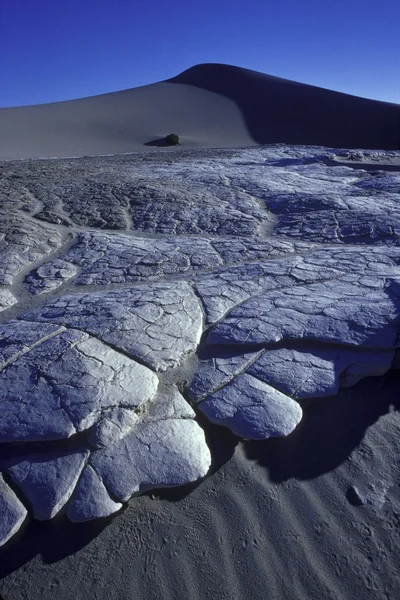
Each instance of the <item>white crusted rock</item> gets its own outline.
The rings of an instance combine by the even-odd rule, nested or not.
[[[351,387],[364,377],[383,375],[389,370],[394,356],[394,351],[383,349],[345,348],[337,346],[321,348],[315,348],[311,346],[307,348],[281,348],[266,350],[249,367],[247,373],[274,387],[294,399],[315,398],[337,394],[340,388]]]
[[[202,274],[193,278],[193,284],[204,305],[207,322],[211,324],[221,319],[226,313],[237,305],[254,296],[258,296],[268,291],[297,286],[302,283],[311,283],[329,278],[338,278],[347,271],[341,267],[339,262],[334,260],[317,262],[309,264],[307,257],[289,255],[287,258],[246,264],[218,270],[218,272]]]
[[[271,344],[283,340],[294,339],[371,347],[389,348],[398,345],[400,302],[400,280],[388,279],[383,277],[363,278],[356,275],[348,275],[340,279],[307,285],[288,288],[264,294],[251,299],[231,311],[227,317],[211,329],[207,339],[209,344]]]
[[[177,486],[192,482],[206,475],[211,463],[211,456],[202,430],[194,420],[194,413],[177,391],[177,389],[163,391],[150,408],[149,413],[144,413],[141,420],[135,425],[127,435],[111,446],[93,453],[90,462],[112,496],[123,502],[127,500],[133,495],[153,488]]]
[[[142,280],[155,280],[169,275],[188,274],[201,270],[218,269],[225,265],[283,257],[312,248],[309,244],[275,240],[262,240],[255,238],[226,239],[219,237],[208,239],[196,237],[171,237],[154,239],[145,237],[136,237],[114,233],[93,232],[79,234],[77,242],[66,254],[63,261],[56,261],[42,267],[36,271],[32,282],[34,286],[39,276],[50,280],[52,286],[59,274],[54,272],[54,266],[63,263],[73,266],[77,265],[81,270],[74,282],[77,285],[102,285],[134,282]]]
[[[220,390],[223,398],[225,386],[242,373],[246,373],[271,386],[286,395],[294,399],[319,398],[337,394],[340,388],[351,387],[364,377],[384,375],[391,367],[394,355],[394,350],[353,348],[336,346],[318,347],[309,346],[300,348],[284,348],[262,349],[257,352],[227,356],[217,356],[201,361],[190,385],[189,392],[192,399],[199,402]]]
[[[111,494],[122,501],[128,500],[132,495],[159,487],[170,487],[182,485],[196,480],[207,475],[211,462],[210,454],[205,440],[204,433],[197,423],[189,419],[179,420],[171,419],[144,423],[138,426],[120,441],[106,449],[93,453],[91,459],[91,464],[102,479]]]
[[[63,507],[70,498],[89,455],[88,451],[84,450],[70,453],[46,454],[40,454],[23,457],[15,460],[13,464],[6,469],[15,484],[19,488],[31,507],[35,518],[39,520],[47,520],[53,518]]]
[[[0,546],[4,545],[10,538],[17,533],[27,516],[27,511],[14,492],[5,482],[1,474],[0,475]]]
[[[57,323],[79,328],[101,338],[105,342],[140,360],[157,371],[162,371],[179,365],[187,355],[194,352],[202,334],[203,314],[199,301],[190,286],[185,282],[175,282],[171,284],[164,283],[95,293],[64,296],[44,307],[23,315],[23,319]]]
[[[105,414],[104,418],[94,424],[89,436],[88,440],[91,446],[97,449],[107,447],[115,443],[127,434],[139,420],[139,417],[135,411],[131,409],[119,408],[115,408]]]
[[[3,211],[0,223],[0,284],[5,285],[10,285],[13,283],[15,276],[25,268],[59,248],[62,243],[62,238],[61,233],[45,224],[38,223],[28,219],[17,211],[11,209]],[[0,203],[2,199],[0,189]]]
[[[31,350],[37,345],[42,343],[53,336],[64,331],[66,328],[51,324],[42,324],[14,320],[0,324],[0,370],[23,354]]]
[[[135,409],[152,398],[157,390],[158,378],[153,372],[81,331],[69,330],[54,331],[40,339],[42,325],[38,324],[31,349],[17,345],[12,334],[4,338],[4,344],[10,342],[12,351],[0,372],[0,442],[19,441],[51,440],[69,437],[75,433],[87,429],[116,407]],[[20,323],[14,322],[9,329],[18,329]],[[22,324],[22,330],[26,330],[26,324]],[[33,323],[31,329],[36,330]]]
[[[239,150],[194,150],[187,154],[99,157],[79,160],[14,162],[1,165],[0,202],[4,218],[0,225],[1,286],[14,284],[23,305],[33,295],[52,292],[46,306],[38,297],[30,299],[32,309],[19,320],[0,325],[0,442],[24,442],[23,458],[20,445],[6,444],[7,469],[38,518],[50,518],[65,506],[72,521],[84,521],[114,514],[130,496],[154,487],[180,485],[206,475],[211,460],[203,432],[194,419],[194,411],[172,383],[186,379],[196,370],[188,392],[209,420],[231,428],[238,436],[259,439],[290,434],[303,416],[296,399],[328,396],[366,376],[384,374],[390,365],[400,338],[400,175],[332,165],[331,152],[325,148],[278,146]],[[7,539],[27,513],[6,490],[7,520],[0,531],[0,542]],[[13,288],[0,289],[0,310],[13,306]],[[359,501],[380,501],[378,483],[372,495],[357,484]],[[74,228],[64,253],[59,249],[66,236],[50,223]],[[357,157],[371,161],[373,155],[365,150]],[[205,324],[211,326],[200,345]],[[68,296],[59,293],[67,281]],[[154,372],[170,371],[159,377]],[[25,289],[20,285],[25,273]]]
[[[67,515],[72,522],[82,522],[94,519],[110,516],[122,508],[122,504],[114,501],[111,499],[103,483],[91,466],[87,465],[84,469],[72,497],[67,510]]]
[[[224,388],[214,393],[199,403],[200,410],[214,423],[228,427],[238,436],[250,439],[265,439],[271,437],[287,436],[295,429],[302,417],[302,409],[298,403],[270,386],[247,374],[238,376]]]
[[[205,399],[209,395],[223,388],[229,383],[238,375],[249,369],[251,364],[257,360],[265,350],[260,350],[256,352],[250,352],[242,354],[229,352],[229,350],[225,353],[217,352],[208,359],[200,360],[196,371],[190,384],[189,390],[190,398],[197,402]]]
[[[71,263],[61,259],[58,259],[52,262],[41,265],[26,278],[26,282],[30,293],[33,295],[46,293],[56,289],[63,285],[68,280],[76,275],[78,271],[77,267]]]
[[[69,251],[65,259],[81,267],[81,272],[75,281],[76,285],[102,285],[133,282],[144,280],[152,280],[171,275],[187,273],[201,269],[208,269],[218,267],[223,263],[221,256],[213,247],[210,241],[206,239],[187,237],[158,239],[134,237],[120,234],[96,233],[79,234],[78,242]]]
[[[191,406],[174,386],[167,386],[169,387],[159,389],[156,398],[146,406],[146,411],[143,415],[143,419],[146,421],[156,421],[170,419],[195,419],[195,413]]]
[[[0,289],[0,312],[1,312],[9,308],[18,302],[18,301],[12,293],[12,292],[7,289]]]
[[[207,322],[211,324],[219,320],[236,305],[255,296],[259,296],[271,291],[322,281],[339,279],[348,274],[353,276],[358,273],[360,280],[373,284],[372,278],[400,278],[400,248],[368,248],[352,247],[330,248],[300,248],[301,254],[295,255],[290,253],[284,258],[273,258],[267,261],[245,262],[245,264],[233,265],[228,268],[222,267],[217,271],[198,274],[192,278],[194,286],[204,305]],[[374,285],[380,285],[377,280]]]

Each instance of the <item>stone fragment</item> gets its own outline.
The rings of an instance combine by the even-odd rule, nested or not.
[[[4,545],[7,541],[15,535],[21,527],[27,516],[27,511],[14,492],[5,482],[1,474],[0,475],[0,546]]]
[[[64,260],[58,259],[52,262],[44,264],[28,275],[26,281],[29,291],[32,295],[47,293],[56,289],[63,285],[68,280],[76,275],[78,271],[77,267],[73,264]]]
[[[302,417],[302,410],[299,404],[274,388],[247,374],[241,374],[223,388],[212,394],[198,404],[200,409],[213,423],[228,427],[238,436],[250,439],[265,439],[271,437],[287,436],[295,429]]]
[[[110,497],[103,483],[91,466],[87,465],[84,469],[69,504],[67,511],[67,515],[72,522],[82,522],[94,519],[110,516],[122,508],[122,504],[113,501]]]
[[[52,518],[60,511],[70,498],[89,455],[88,451],[83,450],[78,452],[50,454],[37,454],[16,459],[12,465],[7,468],[7,472],[11,477],[15,485],[19,488],[31,507],[35,518],[39,520],[47,520]]]
[[[16,298],[12,293],[12,292],[7,289],[0,289],[0,312],[6,310],[18,302]]]
[[[382,508],[386,500],[387,493],[392,486],[392,483],[382,480],[375,480],[377,481],[364,482],[360,484],[351,486],[349,489],[349,498],[352,503],[358,505],[370,505],[378,509]]]

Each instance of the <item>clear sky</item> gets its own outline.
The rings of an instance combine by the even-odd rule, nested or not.
[[[400,0],[0,0],[0,107],[42,103],[86,96],[139,86],[172,77],[185,69],[202,62],[219,62],[242,66],[274,75],[362,96],[400,103]]]

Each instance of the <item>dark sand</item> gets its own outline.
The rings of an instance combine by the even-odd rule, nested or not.
[[[400,506],[398,460],[400,448],[399,371],[382,378],[371,378],[336,396],[309,403],[304,421],[290,437],[262,442],[240,442],[226,430],[205,424],[214,459],[214,471],[206,480],[194,486],[133,498],[126,509],[111,521],[74,525],[61,519],[54,522],[29,524],[22,542],[13,541],[0,552],[0,593],[5,600],[211,600],[395,600],[400,597],[399,563],[400,531]],[[351,491],[352,484],[364,489],[373,483],[382,492],[383,503],[359,505]]]
[[[165,135],[172,132],[179,134],[184,147],[241,147],[279,142],[291,144],[307,144],[346,148],[400,149],[400,106],[392,104],[359,98],[226,65],[209,64],[196,66],[168,81],[129,90],[77,100],[33,106],[0,109],[0,159],[78,156],[154,150]]]

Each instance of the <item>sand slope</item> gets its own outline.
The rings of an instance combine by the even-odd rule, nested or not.
[[[57,157],[120,153],[147,150],[144,144],[158,139],[172,132],[177,132],[186,146],[232,146],[249,145],[254,143],[248,133],[239,109],[233,101],[219,95],[188,85],[175,85],[163,82],[134,89],[77,100],[35,106],[0,109],[0,159],[38,157]]]
[[[302,84],[227,65],[206,64],[196,66],[168,81],[123,91],[77,100],[34,106],[0,109],[0,159],[40,157],[60,157],[140,151],[154,147],[145,145],[163,137],[170,132],[176,132],[185,146],[236,147],[279,142],[322,145],[335,147],[396,149],[400,147],[400,109],[398,105],[363,99]]]

